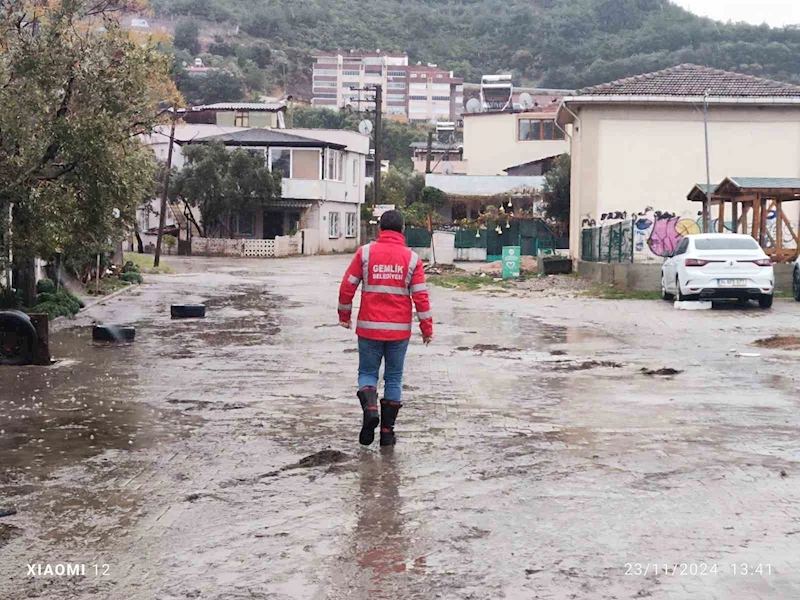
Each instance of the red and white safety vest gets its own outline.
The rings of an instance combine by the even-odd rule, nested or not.
[[[412,330],[412,300],[416,308],[422,334],[426,336],[433,336],[433,323],[423,265],[418,255],[406,247],[404,234],[392,231],[381,231],[377,241],[359,248],[346,273],[340,287],[338,311],[340,321],[351,321],[352,302],[358,286],[362,286],[361,303],[355,331],[359,337],[385,341],[396,341],[410,338]]]

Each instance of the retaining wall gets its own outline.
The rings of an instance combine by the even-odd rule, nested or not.
[[[660,291],[661,264],[600,263],[594,262],[577,261],[577,271],[579,275],[593,282],[616,286],[618,289],[633,291]],[[789,292],[792,288],[792,280],[793,264],[775,264],[774,268],[776,279],[776,292]]]

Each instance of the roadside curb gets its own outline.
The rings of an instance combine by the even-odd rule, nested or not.
[[[79,312],[70,317],[60,316],[49,322],[52,324],[68,319],[73,319],[84,313],[92,308],[130,292],[132,290],[138,288],[141,284],[132,284],[128,286],[85,305]]]

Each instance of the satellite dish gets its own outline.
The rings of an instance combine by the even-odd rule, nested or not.
[[[453,164],[449,162],[445,162],[443,165],[442,169],[444,174],[448,175],[452,175],[454,172],[454,168]]]
[[[524,92],[519,97],[519,103],[523,109],[529,109],[533,107],[534,103],[531,94]]]
[[[371,120],[363,119],[359,124],[359,132],[363,135],[370,135],[373,130],[373,124]]]
[[[476,98],[471,98],[466,105],[466,109],[468,113],[476,113],[480,112],[481,106],[481,101]]]

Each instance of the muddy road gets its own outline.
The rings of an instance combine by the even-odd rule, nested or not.
[[[0,518],[0,597],[4,599],[220,600],[515,599],[794,599],[800,597],[800,411],[797,343],[763,341],[775,335],[800,335],[800,304],[779,300],[771,311],[735,306],[688,313],[657,302],[503,297],[432,289],[437,340],[427,349],[416,334],[407,357],[404,407],[398,420],[398,446],[390,451],[358,447],[359,407],[355,396],[356,338],[336,325],[336,292],[347,256],[264,261],[172,259],[177,275],[147,277],[147,284],[72,321],[58,322],[53,338],[54,368],[0,368],[0,509],[15,508],[18,513]],[[112,348],[92,344],[90,324],[95,320],[137,325],[136,343]],[[209,317],[202,321],[170,321],[171,302],[205,301]]]

